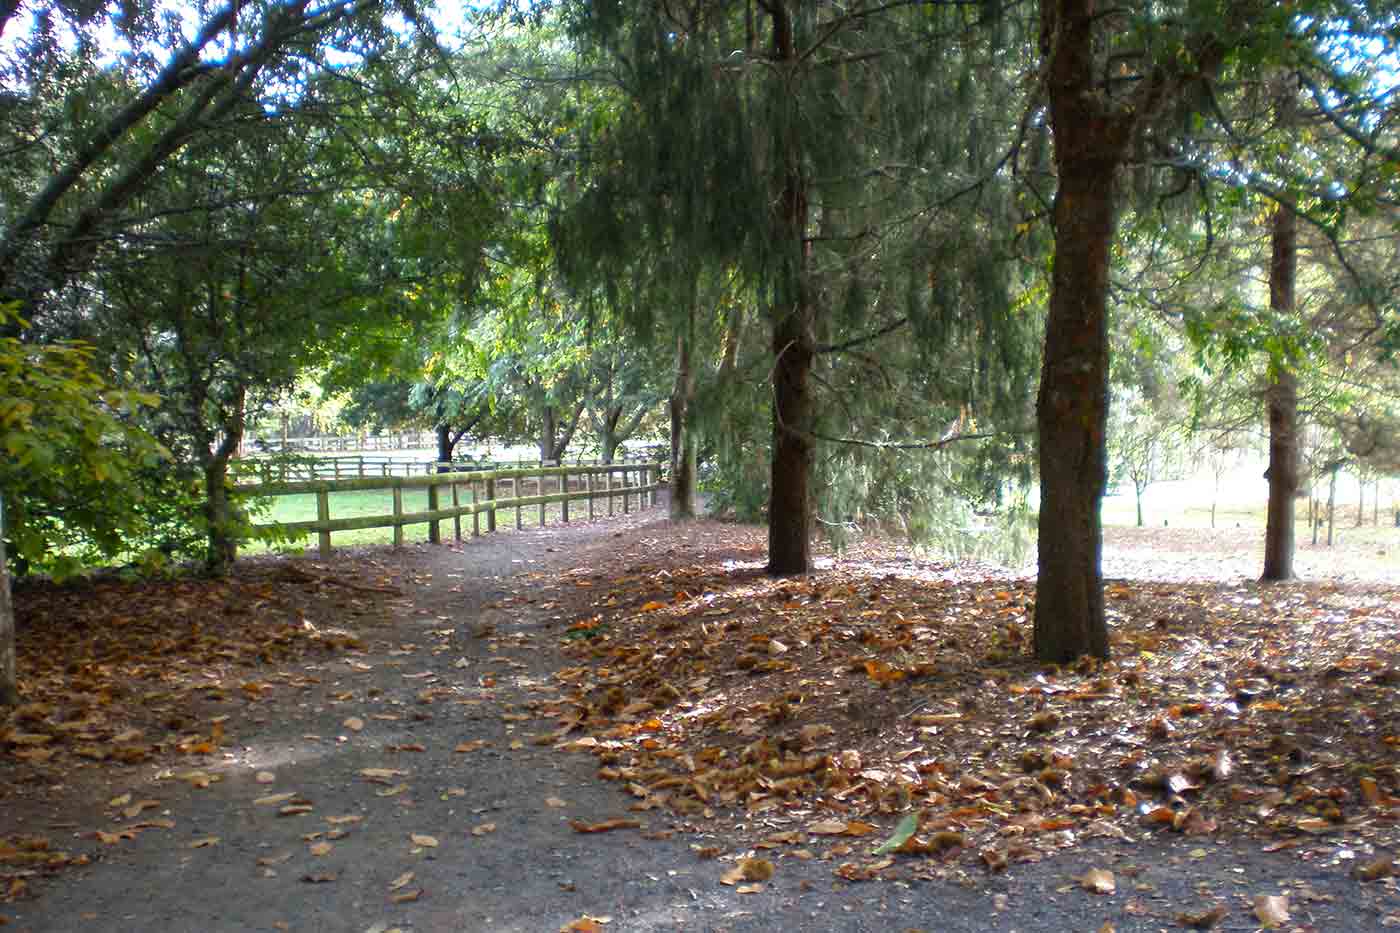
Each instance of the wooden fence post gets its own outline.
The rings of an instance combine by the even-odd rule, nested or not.
[[[567,472],[559,474],[559,491],[564,497],[562,503],[562,522],[567,525],[570,519],[569,512],[569,480]]]
[[[587,498],[587,507],[588,519],[591,523],[594,519],[594,473],[590,471],[584,474]]]
[[[496,491],[496,482],[494,478],[487,478],[485,482],[485,496],[488,504],[487,521],[487,529],[488,533],[494,533],[496,530],[496,513],[495,509]]]
[[[402,548],[404,541],[404,534],[402,520],[403,511],[402,496],[402,486],[396,483],[392,489],[394,522],[393,529],[393,545],[395,549]]]
[[[435,485],[430,485],[427,490],[428,494],[428,509],[435,512],[439,507],[439,487]],[[433,544],[441,544],[440,522],[436,519],[429,521],[429,542]]]
[[[545,461],[541,460],[541,472],[538,479],[538,495],[542,498],[546,493],[546,485],[547,479],[545,469],[555,461]],[[544,527],[546,523],[546,504],[542,501],[538,507],[539,526]]]
[[[473,507],[472,520],[472,537],[480,537],[480,513],[478,509],[478,504],[481,498],[478,494],[478,489],[481,481],[474,478],[470,483],[470,490],[472,498]]]
[[[623,492],[622,497],[624,514],[630,513],[630,504],[629,481],[631,472],[629,468],[624,468],[622,472],[622,484]]]
[[[462,525],[460,512],[454,515],[454,539],[457,543],[462,541]],[[454,512],[460,509],[459,484],[454,481],[451,485],[452,503]]]
[[[329,504],[329,490],[321,489],[316,492],[318,521],[328,523],[330,519]],[[328,559],[331,555],[331,532],[324,529],[319,532],[319,554],[324,559]]]
[[[512,478],[512,498],[516,500],[517,504],[515,508],[515,526],[517,530],[523,529],[523,509],[518,503],[523,491],[522,477],[518,475]]]
[[[612,488],[612,482],[613,474],[610,465],[604,475],[604,481],[605,495],[607,503],[607,513],[610,518],[614,513],[614,506]]]

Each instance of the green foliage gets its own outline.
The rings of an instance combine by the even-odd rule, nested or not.
[[[16,566],[64,575],[87,563],[131,552],[135,542],[160,534],[172,504],[172,485],[165,479],[170,453],[134,423],[134,417],[158,402],[151,394],[112,387],[98,372],[92,346],[70,341],[34,346],[6,336],[0,339],[0,486],[7,500],[5,536],[11,541]],[[23,324],[10,309],[0,309],[0,323]]]

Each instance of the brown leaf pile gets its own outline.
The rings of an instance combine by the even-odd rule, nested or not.
[[[596,755],[600,776],[622,783],[636,799],[633,809],[671,812],[680,825],[725,817],[802,858],[824,840],[843,877],[876,877],[896,861],[872,861],[857,838],[917,812],[917,830],[895,852],[923,854],[914,873],[935,873],[968,852],[993,871],[1097,835],[1131,840],[1147,833],[1255,833],[1272,849],[1350,841],[1390,847],[1400,818],[1400,589],[1365,586],[1110,582],[1107,591],[1114,660],[1063,667],[1037,665],[1029,655],[1032,582],[991,570],[920,563],[881,552],[832,562],[808,578],[781,580],[762,574],[762,545],[749,530],[729,528],[698,553],[647,541],[623,575],[579,570],[554,595],[575,610],[563,641],[579,663],[557,674],[567,700],[538,703],[536,712],[555,721],[548,738],[557,748]]]

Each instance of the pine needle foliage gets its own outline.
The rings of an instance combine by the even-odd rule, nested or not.
[[[814,440],[814,513],[890,517],[917,501],[921,510],[946,508],[946,499],[974,489],[983,502],[995,502],[1014,461],[1024,461],[1024,431],[1037,359],[1038,307],[1012,254],[1018,208],[1006,161],[1020,130],[1022,74],[1033,26],[995,4],[705,3],[685,9],[646,0],[615,0],[572,5],[565,16],[589,73],[605,76],[616,95],[582,142],[578,195],[554,221],[556,248],[565,277],[578,287],[602,281],[614,296],[629,291],[639,326],[675,333],[692,315],[717,315],[707,284],[722,280],[765,326],[750,328],[734,374],[749,384],[711,394],[712,403],[744,411],[722,420],[749,433],[744,438],[709,438],[730,503],[762,501],[738,486],[767,481],[767,468],[754,469],[773,420],[760,417],[782,351],[772,337],[795,306],[810,308],[804,337],[813,352],[814,415],[801,429]],[[990,448],[948,448],[929,454],[951,426],[959,433],[996,436]],[[915,496],[890,491],[918,485]],[[726,452],[749,462],[727,463]]]

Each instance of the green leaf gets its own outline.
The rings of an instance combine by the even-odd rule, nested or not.
[[[872,852],[872,855],[882,855],[896,850],[905,844],[917,831],[919,823],[919,811],[913,811],[904,816],[889,838]]]

